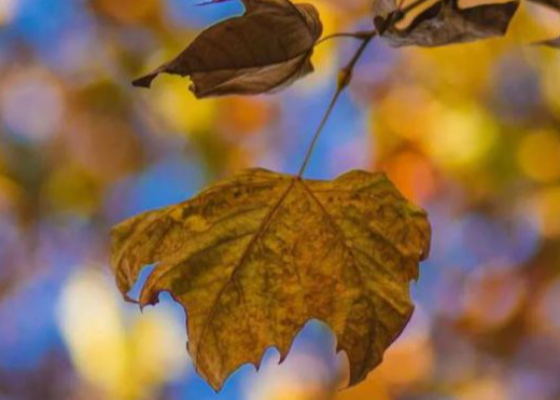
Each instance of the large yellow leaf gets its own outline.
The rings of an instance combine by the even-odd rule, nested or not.
[[[418,262],[427,256],[429,250],[430,228],[425,212],[408,203],[384,175],[358,171],[349,172],[333,181],[305,180],[260,169],[253,169],[214,185],[194,198],[181,204],[143,214],[119,224],[113,231],[113,266],[121,292],[126,295],[136,280],[143,265],[157,263],[142,289],[139,302],[143,306],[157,303],[160,291],[168,291],[188,312],[188,350],[198,371],[215,389],[219,389],[227,377],[244,363],[259,364],[264,351],[271,346],[277,347],[283,360],[300,329],[311,319],[322,320],[333,329],[338,339],[338,349],[346,352],[350,362],[350,385],[358,383],[381,361],[383,353],[407,324],[413,309],[409,296],[409,281],[418,277]]]

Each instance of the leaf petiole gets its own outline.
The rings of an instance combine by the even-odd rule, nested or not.
[[[331,34],[324,37],[319,40],[315,45],[316,46],[325,42],[329,40],[340,38],[351,38],[361,40],[365,40],[370,36],[375,34],[375,30],[371,30],[369,31],[347,32],[343,32]]]
[[[360,59],[367,47],[378,33],[378,28],[370,31],[365,31],[353,33],[340,33],[327,36],[316,43],[317,44],[336,37],[350,37],[362,40],[362,42],[347,65],[339,71],[336,90],[318,127],[315,132],[299,171],[296,178],[302,178],[307,168],[319,138],[339,99],[342,93],[350,83],[352,79],[354,67]],[[380,32],[381,34],[386,30],[393,26],[405,18],[408,13],[430,0],[416,0],[401,10],[398,9],[389,15]]]

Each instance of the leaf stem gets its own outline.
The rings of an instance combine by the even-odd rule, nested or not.
[[[339,72],[336,90],[318,127],[309,146],[304,160],[298,173],[297,177],[301,178],[306,170],[319,138],[343,91],[344,91],[351,81],[354,67],[357,63],[370,42],[376,36],[376,31],[371,31],[367,37],[362,38],[362,42],[360,46],[356,51],[349,63]]]
[[[304,160],[297,175],[298,179],[302,178],[307,168],[320,136],[334,109],[342,93],[349,85],[352,79],[354,68],[362,56],[366,48],[378,33],[378,29],[353,33],[340,33],[327,36],[317,43],[318,44],[326,40],[337,37],[351,37],[361,39],[362,42],[347,65],[339,71],[336,90],[333,95],[329,104],[307,150]],[[388,16],[380,33],[381,35],[386,30],[392,27],[405,18],[408,13],[431,0],[416,0],[401,10],[397,9]]]
[[[368,31],[348,32],[343,32],[335,33],[328,35],[320,39],[315,45],[316,46],[325,42],[332,39],[341,38],[351,38],[360,40],[364,40],[376,32],[373,30]]]
[[[305,158],[296,177],[301,178],[305,172],[309,163],[312,154],[315,148],[320,135],[334,108],[343,90],[337,89],[331,100],[329,105],[314,135],[312,141],[307,150]]]

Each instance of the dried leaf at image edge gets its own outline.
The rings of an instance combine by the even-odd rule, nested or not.
[[[145,265],[156,264],[143,287],[138,301],[142,307],[157,303],[159,293],[167,290],[188,314],[188,349],[198,373],[218,391],[228,376],[245,363],[259,364],[264,351],[271,345],[278,349],[283,361],[296,335],[310,319],[318,319],[329,325],[338,338],[338,351],[345,351],[350,361],[350,386],[359,383],[380,363],[384,352],[403,330],[414,310],[409,295],[409,282],[418,278],[418,263],[428,256],[431,232],[426,213],[407,202],[384,175],[358,171],[349,172],[333,181],[305,180],[260,169],[252,169],[216,184],[184,203],[139,215],[120,224],[113,231],[112,265],[120,291],[126,296]]]
[[[395,47],[410,46],[435,47],[457,43],[463,43],[486,39],[493,37],[502,36],[507,32],[509,25],[519,6],[519,2],[515,1],[505,3],[481,5],[464,9],[460,8],[457,0],[442,0],[434,4],[415,17],[408,27],[400,29],[393,26],[383,32],[382,38],[386,40],[388,44]],[[375,17],[385,17],[382,12]],[[382,8],[385,12],[387,6]]]
[[[317,10],[310,4],[293,4],[287,0],[243,0],[246,10],[244,15],[226,20],[211,27],[204,31],[175,59],[157,69],[152,73],[133,82],[135,86],[150,87],[153,80],[161,73],[175,74],[190,77],[192,81],[191,90],[197,98],[234,94],[260,94],[278,90],[313,71],[311,60],[314,46],[322,33],[322,25]],[[225,0],[215,0],[207,4],[219,3]]]

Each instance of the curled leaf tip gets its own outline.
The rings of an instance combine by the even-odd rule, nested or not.
[[[133,81],[132,80],[132,85],[135,87],[147,88],[147,89],[151,88],[152,82],[158,75],[157,71],[156,73],[152,73],[144,76]]]
[[[123,297],[125,301],[129,303],[134,304],[140,305],[139,301],[131,297],[127,294],[124,294]]]

